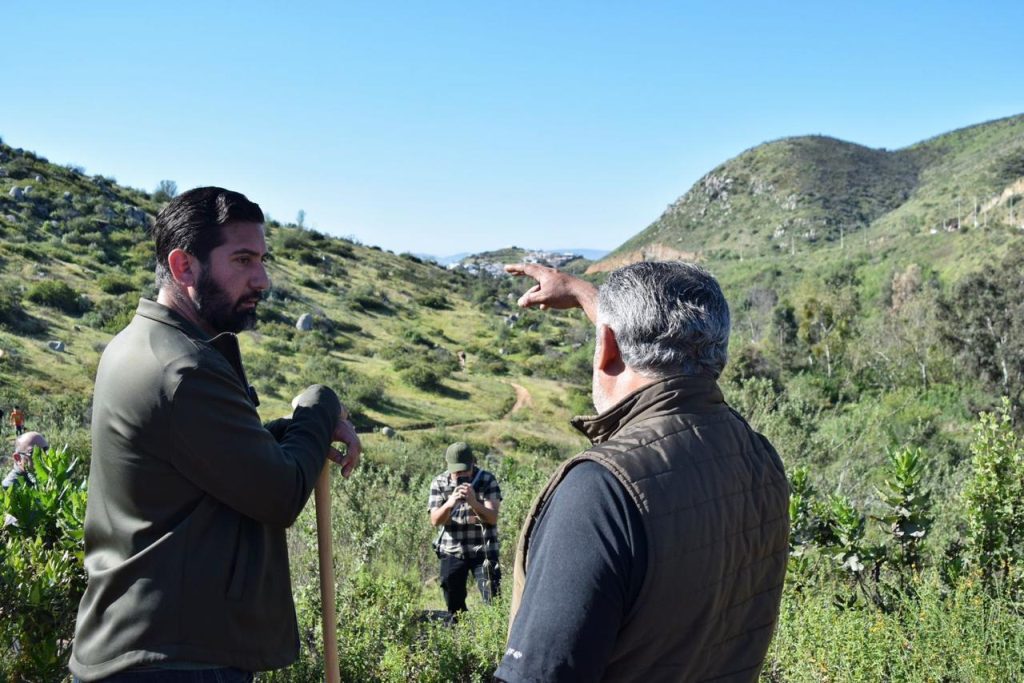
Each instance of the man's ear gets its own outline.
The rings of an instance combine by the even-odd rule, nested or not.
[[[198,274],[194,267],[193,257],[187,252],[179,248],[171,251],[168,255],[168,264],[170,272],[174,280],[180,284],[187,287],[195,285],[198,279]]]
[[[607,325],[602,324],[598,326],[597,336],[595,365],[602,370],[607,371],[622,361],[614,331]]]

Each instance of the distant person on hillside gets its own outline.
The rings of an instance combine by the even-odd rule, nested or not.
[[[575,418],[572,423],[592,441],[592,447],[561,465],[541,492],[525,522],[516,556],[508,648],[494,676],[502,681],[756,681],[778,617],[788,555],[788,484],[779,455],[724,400],[717,380],[726,362],[730,323],[728,306],[716,280],[696,264],[676,263],[637,263],[612,272],[599,290],[582,280],[539,265],[508,266],[509,272],[534,278],[538,283],[518,300],[520,305],[547,308],[582,307],[597,328],[593,366],[593,399],[598,415]]]
[[[33,466],[33,459],[34,449],[38,448],[44,451],[48,450],[49,444],[42,434],[30,431],[20,435],[15,441],[13,456],[13,466],[2,481],[2,486],[5,490],[18,483],[23,483],[34,486],[36,482]]]
[[[267,256],[263,212],[244,196],[218,187],[193,189],[171,200],[154,221],[158,300],[141,299],[134,320],[108,344],[99,363],[95,386],[88,502],[85,523],[85,565],[89,581],[79,608],[70,666],[76,681],[252,682],[253,672],[286,667],[298,657],[299,637],[289,575],[286,531],[302,510],[328,457],[340,464],[346,477],[360,461],[361,446],[347,412],[331,388],[313,384],[295,399],[292,416],[263,426],[256,409],[257,397],[245,378],[236,332],[254,327],[258,305],[270,284],[264,263]],[[348,446],[344,456],[330,445],[337,440]]]
[[[431,484],[428,508],[432,525],[442,527],[435,542],[435,550],[440,560],[440,579],[447,610],[452,617],[466,610],[467,580],[471,572],[475,578],[483,600],[487,605],[499,592],[501,579],[497,522],[502,495],[497,480],[492,473],[477,466],[471,447],[463,442],[455,442],[448,447],[445,454],[446,470],[437,476]]]
[[[24,424],[25,418],[24,414],[18,406],[15,405],[11,413],[11,421],[18,436],[22,435],[24,431]]]

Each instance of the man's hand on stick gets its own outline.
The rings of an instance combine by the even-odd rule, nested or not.
[[[346,448],[344,454],[334,447],[329,448],[328,458],[341,466],[343,477],[349,477],[360,461],[362,449],[361,442],[353,425],[350,420],[347,408],[342,406],[341,413],[331,437],[332,442],[339,442],[345,444]]]

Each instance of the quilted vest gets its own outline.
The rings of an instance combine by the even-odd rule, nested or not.
[[[562,464],[533,504],[519,541],[514,568],[511,625],[522,598],[529,558],[530,537],[543,506],[570,469],[584,460],[599,462],[619,480],[641,513],[648,546],[647,569],[637,600],[625,618],[608,661],[603,681],[755,681],[766,655],[778,616],[788,554],[788,484],[781,461],[771,444],[725,403],[717,383],[709,378],[676,376],[641,388],[598,417],[573,419],[573,424],[591,439],[594,447]]]

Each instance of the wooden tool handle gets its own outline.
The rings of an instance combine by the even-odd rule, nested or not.
[[[331,527],[330,463],[328,459],[316,483],[314,492],[320,576],[320,588],[322,605],[325,676],[327,683],[340,683],[340,670],[338,654],[335,602],[335,579],[334,575]]]

